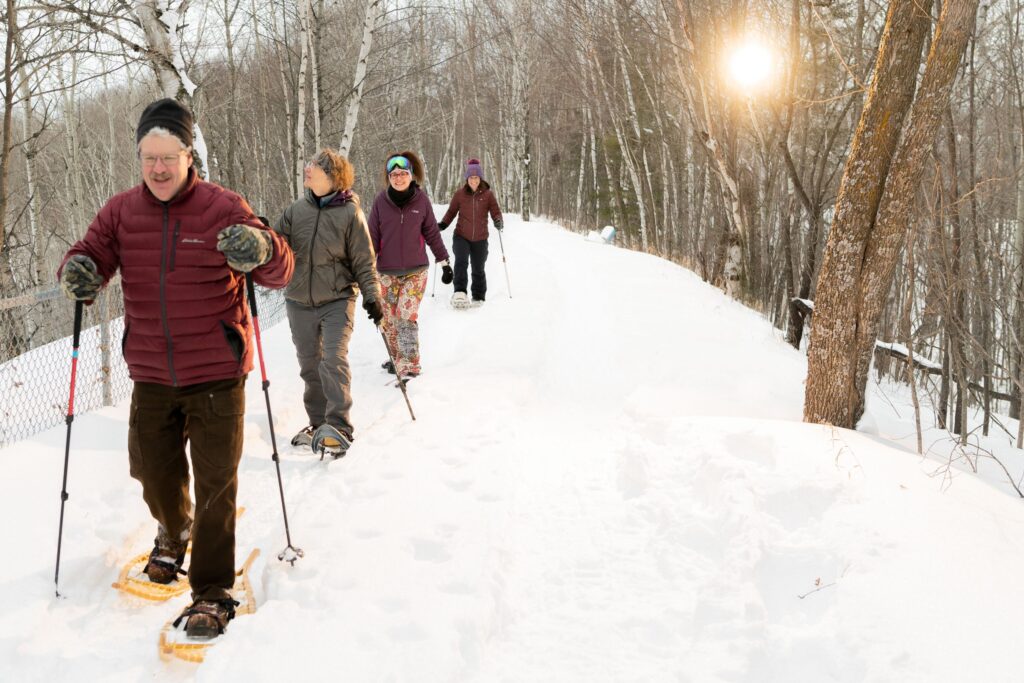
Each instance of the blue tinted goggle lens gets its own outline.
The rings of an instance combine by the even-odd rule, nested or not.
[[[386,167],[387,171],[390,172],[396,168],[402,169],[407,171],[411,169],[411,163],[406,157],[398,156],[388,160]]]

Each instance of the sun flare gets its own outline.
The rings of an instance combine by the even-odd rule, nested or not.
[[[748,91],[757,89],[764,86],[768,82],[773,70],[773,60],[771,52],[762,44],[753,40],[749,40],[734,47],[728,57],[728,73],[738,87]]]

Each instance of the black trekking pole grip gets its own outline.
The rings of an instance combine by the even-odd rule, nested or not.
[[[74,401],[81,328],[83,316],[84,302],[80,300],[76,301],[74,315],[72,360],[68,407],[66,418],[67,429],[66,436],[62,485],[60,497],[61,499],[57,550],[55,572],[55,594],[59,599],[59,576],[65,504],[69,497],[67,490],[71,431],[72,424],[74,417]]]
[[[258,310],[253,278],[252,278],[251,272],[245,274],[246,285],[249,305],[253,318],[258,318]]]

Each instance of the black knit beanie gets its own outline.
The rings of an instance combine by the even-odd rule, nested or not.
[[[180,139],[186,147],[192,148],[193,142],[193,120],[191,112],[175,100],[167,98],[156,101],[147,106],[140,118],[137,129],[136,136],[137,145],[151,129],[158,127],[164,128]]]

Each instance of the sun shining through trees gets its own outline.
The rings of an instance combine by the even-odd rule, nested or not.
[[[764,88],[771,79],[775,66],[775,62],[772,52],[759,39],[747,37],[731,46],[726,55],[726,70],[733,84],[745,92],[750,93]]]

